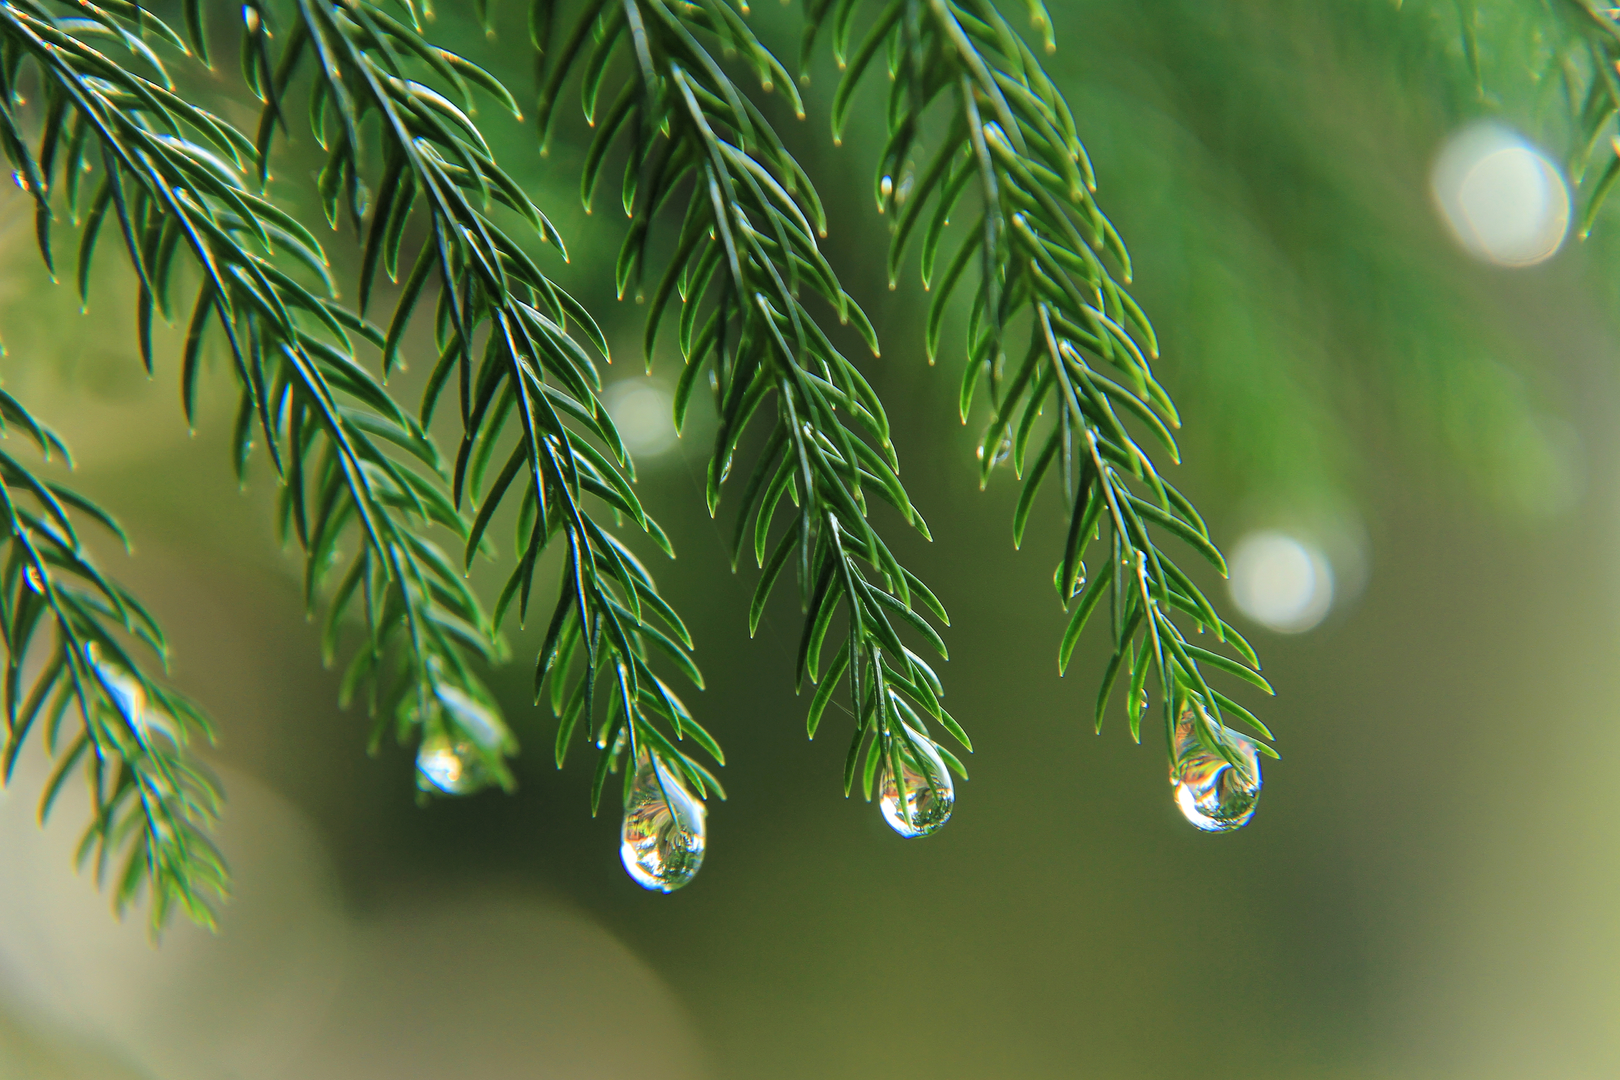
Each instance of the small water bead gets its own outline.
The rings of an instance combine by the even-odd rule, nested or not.
[[[629,876],[645,889],[669,893],[691,882],[702,864],[706,843],[705,805],[690,793],[680,779],[644,746],[637,751],[635,772],[627,783],[620,858]]]
[[[417,755],[417,787],[422,792],[450,795],[469,794],[501,779],[490,763],[517,751],[517,744],[496,710],[463,689],[447,682],[433,684],[423,725],[423,738]],[[420,706],[412,703],[415,698],[408,698],[402,707],[408,709],[412,719],[421,718]]]
[[[1257,750],[1254,741],[1229,730],[1225,732],[1226,741],[1243,767],[1242,772],[1219,754],[1211,751],[1199,741],[1195,728],[1193,711],[1190,707],[1183,712],[1175,730],[1174,761],[1170,773],[1176,803],[1185,817],[1200,830],[1212,832],[1232,831],[1246,825],[1253,816],[1261,792],[1261,776]]]
[[[949,770],[930,739],[907,728],[911,740],[897,735],[905,792],[905,814],[902,813],[900,792],[891,768],[891,757],[883,756],[880,778],[880,808],[889,825],[902,837],[910,838],[931,835],[949,820],[954,804],[954,786]]]
[[[425,792],[453,795],[469,794],[484,786],[488,780],[476,749],[470,741],[454,739],[443,730],[435,730],[426,735],[421,742],[416,761],[418,789]]]

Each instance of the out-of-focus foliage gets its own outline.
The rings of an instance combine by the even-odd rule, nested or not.
[[[1560,390],[1523,361],[1538,343],[1479,316],[1481,301],[1495,287],[1490,271],[1475,270],[1442,238],[1427,188],[1432,149],[1448,131],[1475,117],[1502,117],[1559,157],[1567,144],[1568,108],[1550,90],[1550,40],[1565,33],[1561,14],[1537,0],[1456,4],[1452,0],[1354,5],[1208,5],[1173,1],[1149,6],[1096,2],[1072,10],[1088,33],[1060,35],[1059,55],[1101,179],[1100,194],[1129,193],[1119,230],[1133,241],[1138,292],[1161,334],[1161,379],[1192,404],[1182,446],[1194,465],[1218,457],[1212,476],[1232,497],[1257,501],[1262,511],[1352,504],[1371,463],[1393,457],[1434,462],[1449,477],[1460,464],[1471,490],[1513,516],[1546,514],[1568,504],[1555,494],[1573,483]],[[1353,442],[1348,431],[1370,428],[1391,437],[1373,446]],[[1608,242],[1600,220],[1593,240]]]

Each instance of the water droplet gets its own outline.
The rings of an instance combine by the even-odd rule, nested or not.
[[[704,856],[706,842],[705,805],[688,791],[680,779],[644,746],[637,751],[635,772],[627,784],[620,856],[628,875],[645,889],[668,893],[689,883],[698,872]]]
[[[895,197],[897,203],[903,204],[908,201],[915,184],[915,173],[908,167],[896,189]]]
[[[422,719],[421,704],[412,693],[400,704],[412,722],[421,718],[423,734],[417,757],[417,787],[422,792],[452,795],[467,795],[501,779],[489,761],[516,751],[516,743],[496,710],[463,689],[448,683],[434,683],[427,705],[426,719]]]
[[[470,741],[453,739],[447,732],[439,730],[431,732],[422,739],[417,756],[417,786],[420,791],[456,795],[470,794],[485,785],[487,780],[476,749]]]
[[[109,703],[129,728],[143,738],[150,738],[160,734],[173,738],[174,732],[164,713],[151,707],[143,685],[134,673],[116,661],[103,657],[96,643],[92,642],[85,645],[85,654],[95,674],[95,681],[106,696]]]
[[[243,21],[249,33],[256,33],[259,28],[261,20],[259,12],[256,8],[250,5],[244,5],[242,9],[242,15]]]
[[[881,194],[884,198],[888,198],[893,192],[894,188],[894,184],[891,176],[886,175],[881,178],[880,185],[880,190]]]
[[[30,186],[27,180],[25,179],[20,171],[14,170],[12,174],[12,178],[15,185],[21,190],[25,192],[30,191]]]
[[[941,828],[949,819],[954,805],[954,787],[949,771],[930,738],[908,728],[909,740],[903,735],[896,735],[905,790],[904,802],[906,813],[902,814],[899,787],[892,772],[890,756],[885,755],[882,763],[880,789],[880,807],[887,822],[900,836],[909,838],[929,835]]]
[[[1231,831],[1246,825],[1253,815],[1261,791],[1261,778],[1257,750],[1253,741],[1230,730],[1223,731],[1226,744],[1243,767],[1242,772],[1219,754],[1208,749],[1198,738],[1194,722],[1193,705],[1183,711],[1175,730],[1174,762],[1170,772],[1176,803],[1186,818],[1199,829],[1212,832]]]
[[[29,565],[24,572],[24,580],[28,589],[37,594],[43,594],[45,590],[43,580],[37,568]]]
[[[136,729],[143,728],[146,709],[146,697],[143,687],[131,674],[105,662],[94,660],[100,680],[118,712]]]

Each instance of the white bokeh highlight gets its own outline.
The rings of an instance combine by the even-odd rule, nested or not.
[[[626,448],[636,460],[655,458],[669,452],[677,446],[679,438],[673,419],[674,394],[666,384],[651,378],[637,377],[618,381],[604,388],[602,398]]]
[[[1280,633],[1301,633],[1318,625],[1330,611],[1334,597],[1333,569],[1324,553],[1312,544],[1285,533],[1269,530],[1250,533],[1238,542],[1229,561],[1229,584],[1233,603],[1247,618]]]
[[[1448,138],[1437,156],[1431,176],[1431,191],[1444,219],[1463,250],[1483,261],[1505,267],[1526,267],[1545,261],[1558,251],[1568,233],[1571,211],[1568,187],[1559,169],[1548,157],[1512,129],[1490,121],[1469,125]]]

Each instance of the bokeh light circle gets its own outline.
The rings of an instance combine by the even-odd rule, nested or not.
[[[662,382],[646,377],[619,380],[605,388],[602,398],[623,442],[633,457],[639,460],[659,457],[676,447],[679,438],[673,419],[674,396],[671,390]]]
[[[1431,193],[1457,242],[1472,256],[1498,266],[1525,267],[1545,261],[1559,250],[1569,229],[1571,205],[1567,184],[1557,166],[1546,155],[1514,131],[1498,123],[1486,122],[1466,126],[1447,139],[1437,156],[1431,176]]]
[[[1229,563],[1230,592],[1235,606],[1247,617],[1276,632],[1299,633],[1317,626],[1332,608],[1334,592],[1332,567],[1320,549],[1291,535],[1273,530],[1250,533],[1238,542]]]

